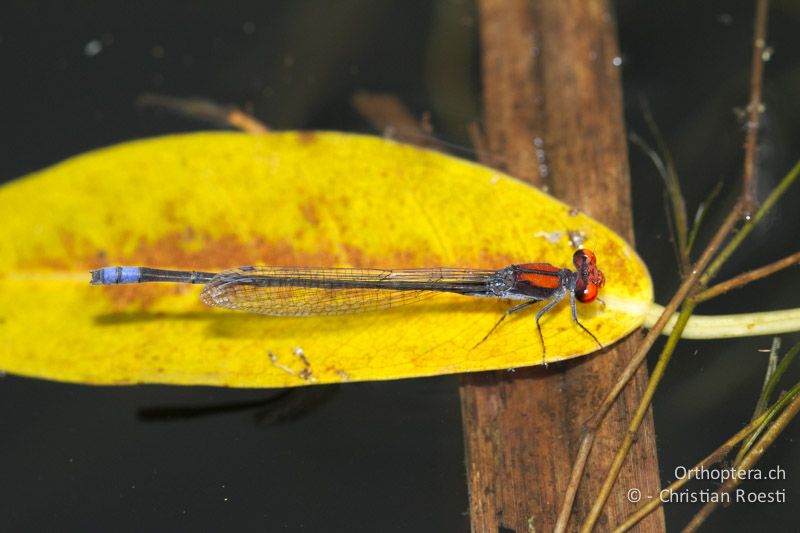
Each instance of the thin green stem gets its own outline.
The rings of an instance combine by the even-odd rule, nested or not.
[[[687,255],[691,255],[692,250],[698,234],[703,222],[708,214],[710,206],[722,190],[723,182],[719,181],[709,195],[700,205],[697,210],[692,228],[689,235],[687,246]]]

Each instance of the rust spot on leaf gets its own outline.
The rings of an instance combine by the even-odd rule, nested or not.
[[[315,202],[305,202],[298,206],[304,218],[309,224],[310,226],[315,227],[319,226],[320,218],[318,210]]]
[[[317,137],[316,133],[309,131],[303,131],[298,133],[298,138],[302,144],[311,144],[315,142]]]

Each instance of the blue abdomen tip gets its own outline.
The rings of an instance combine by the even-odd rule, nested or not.
[[[92,271],[92,278],[91,283],[95,285],[106,285],[121,284],[138,283],[141,278],[141,271],[140,267],[108,267]]]

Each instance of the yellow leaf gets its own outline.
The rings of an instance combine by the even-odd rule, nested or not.
[[[608,303],[579,304],[580,321],[606,346],[639,327],[653,295],[648,271],[633,250],[617,234],[547,195],[499,172],[443,155],[373,137],[331,133],[284,133],[255,136],[232,133],[199,133],[132,142],[86,154],[0,187],[0,211],[5,215],[0,231],[0,369],[16,374],[91,384],[161,383],[218,385],[240,387],[279,387],[332,382],[388,379],[535,365],[543,360],[533,314],[540,306],[510,316],[485,342],[475,347],[513,302],[446,294],[395,309],[349,316],[294,318],[269,317],[206,307],[199,300],[200,286],[169,284],[89,286],[89,269],[111,265],[129,265],[215,272],[239,265],[342,266],[397,268],[444,266],[498,268],[514,263],[547,262],[560,267],[572,267],[568,231],[582,231],[608,281],[600,296]],[[541,320],[549,362],[596,351],[596,343],[573,323],[565,300]],[[302,350],[310,366],[305,369],[297,350]]]

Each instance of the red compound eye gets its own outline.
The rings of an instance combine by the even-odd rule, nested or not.
[[[575,295],[577,300],[583,303],[589,303],[593,301],[597,298],[598,294],[598,286],[589,282],[579,289],[576,287]]]
[[[603,272],[598,269],[597,272],[597,278],[595,282],[593,283],[599,288],[600,288],[604,287],[605,283],[605,277],[603,273]]]
[[[586,266],[591,266],[596,268],[596,257],[594,253],[590,250],[586,249],[577,249],[573,256],[573,262],[576,268],[580,271]]]

